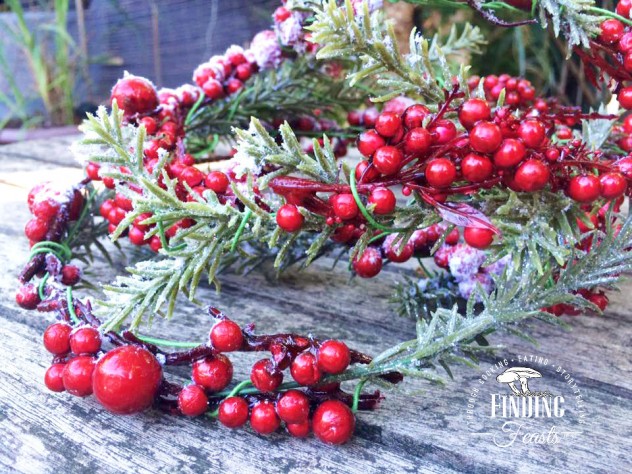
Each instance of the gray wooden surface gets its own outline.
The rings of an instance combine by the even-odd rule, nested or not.
[[[24,200],[29,185],[44,177],[60,179],[79,175],[67,148],[69,138],[51,141],[24,143],[0,148],[0,258],[4,270],[0,279],[0,472],[227,472],[254,473],[281,472],[302,473],[311,472],[388,473],[414,472],[629,472],[632,465],[632,366],[629,331],[632,283],[627,282],[621,293],[612,295],[610,308],[603,317],[585,316],[568,319],[574,329],[569,332],[537,323],[531,333],[542,342],[537,348],[508,336],[493,336],[493,342],[507,346],[498,357],[539,353],[570,369],[583,391],[589,412],[587,427],[573,442],[547,446],[517,445],[503,449],[469,432],[465,425],[467,392],[480,374],[479,370],[454,366],[454,380],[445,389],[409,381],[397,392],[389,393],[378,411],[359,414],[356,434],[351,442],[341,447],[325,446],[313,438],[298,441],[282,433],[263,438],[246,429],[230,431],[209,420],[176,418],[153,411],[133,416],[115,416],[104,411],[94,400],[47,392],[42,379],[50,359],[41,343],[41,335],[48,322],[40,314],[22,311],[14,305],[15,275],[27,256],[27,243],[21,231],[29,215]],[[285,330],[341,338],[360,350],[375,353],[415,334],[412,322],[396,317],[387,301],[398,274],[389,270],[371,281],[352,280],[342,267],[331,272],[328,262],[322,262],[298,275],[293,271],[274,281],[267,271],[254,272],[247,277],[225,274],[222,294],[202,288],[199,298],[218,306],[241,323],[253,321],[262,333]],[[209,319],[204,313],[183,303],[171,323],[156,322],[153,334],[192,340],[203,340],[208,329]],[[92,268],[87,278],[105,283],[116,271],[100,264]],[[246,376],[252,356],[234,356],[237,380]],[[564,391],[563,382],[549,378],[552,390]],[[483,365],[495,362],[490,357]]]

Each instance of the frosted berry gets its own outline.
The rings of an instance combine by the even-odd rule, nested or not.
[[[515,166],[523,160],[526,155],[526,150],[523,143],[517,139],[507,138],[509,139],[504,139],[495,153],[493,159],[495,165],[502,168],[507,168]]]
[[[15,298],[16,302],[20,307],[24,309],[31,310],[35,309],[41,301],[39,296],[37,287],[33,283],[28,283],[19,287]]]
[[[357,275],[363,278],[371,278],[377,275],[381,271],[383,262],[382,261],[382,257],[380,251],[374,247],[367,247],[361,256],[356,256],[353,262],[353,269]]]
[[[178,396],[178,407],[182,414],[193,417],[198,416],[206,412],[208,405],[208,399],[202,387],[195,385],[188,385],[182,389]]]
[[[234,396],[226,399],[221,402],[218,411],[218,419],[223,425],[229,428],[236,428],[244,425],[248,421],[249,409],[248,404],[242,397]]]
[[[290,370],[291,374],[295,381],[302,385],[314,385],[319,381],[322,375],[317,363],[316,357],[312,354],[308,352],[305,352],[298,355],[291,364]]]
[[[52,364],[46,371],[44,380],[46,387],[50,390],[54,392],[63,392],[65,389],[63,382],[63,374],[66,364],[60,363]]]
[[[521,191],[530,192],[542,190],[547,184],[549,182],[550,174],[549,168],[542,162],[534,159],[530,159],[521,164],[515,172],[514,179],[516,185]]]
[[[337,400],[329,400],[322,403],[315,411],[312,421],[314,434],[320,440],[328,444],[339,445],[349,441],[353,434],[355,427],[355,417],[350,408],[342,402]]]
[[[276,216],[276,222],[279,227],[287,232],[296,232],[300,230],[305,219],[296,206],[292,204],[285,204],[278,209]]]
[[[483,153],[491,153],[497,150],[502,141],[502,134],[499,126],[488,121],[482,121],[475,125],[470,132],[469,138],[471,147],[476,151]]]
[[[627,181],[621,173],[611,172],[600,176],[601,192],[602,197],[609,199],[614,199],[623,195],[627,188]]]
[[[310,405],[308,397],[298,390],[289,390],[283,394],[277,403],[277,412],[281,420],[289,424],[303,423],[308,420]]]
[[[270,359],[263,359],[256,362],[252,367],[250,379],[254,386],[259,390],[263,392],[271,392],[277,389],[283,380],[283,373],[274,364]]]
[[[212,329],[210,335],[210,339],[212,344],[215,349],[221,352],[229,352],[237,350],[243,345],[243,336],[240,325],[230,320],[222,320],[215,324]]]
[[[608,298],[603,292],[598,292],[600,293],[594,293],[588,296],[588,300],[592,303],[596,305],[602,312],[605,311],[609,303],[609,299]]]
[[[486,249],[492,244],[494,235],[492,231],[488,229],[475,227],[466,227],[463,234],[466,243],[472,247],[479,249]]]
[[[373,164],[379,172],[387,176],[396,174],[399,170],[404,159],[403,154],[398,148],[391,146],[383,146],[374,153],[373,160]]]
[[[269,434],[277,430],[280,425],[280,420],[276,413],[273,403],[266,400],[258,403],[252,408],[250,419],[250,424],[254,431],[260,434]]]
[[[601,191],[601,186],[599,178],[593,175],[579,175],[572,178],[571,179],[568,184],[567,191],[569,197],[576,201],[584,203],[589,203],[599,198]]]
[[[333,211],[337,217],[343,220],[349,220],[354,218],[358,215],[359,209],[357,204],[353,195],[349,193],[344,193],[340,194],[331,195],[330,201]]]
[[[448,158],[438,158],[430,161],[426,167],[425,174],[428,185],[438,188],[448,187],[454,182],[457,174],[455,165]]]
[[[64,387],[66,391],[75,396],[84,397],[93,394],[93,386],[92,381],[95,365],[93,356],[79,356],[72,359],[65,365],[62,376]]]
[[[159,104],[157,93],[152,83],[146,79],[139,77],[129,75],[119,80],[112,89],[111,98],[112,102],[116,101],[120,109],[124,110],[126,116],[130,116],[139,113],[147,113],[153,111]]]
[[[384,147],[386,143],[383,137],[382,137],[374,130],[369,130],[364,132],[359,135],[357,143],[357,147],[361,154],[367,157],[371,157],[379,148]]]
[[[464,179],[472,183],[476,183],[484,181],[492,176],[493,170],[493,165],[490,159],[485,156],[471,153],[464,157],[461,163],[461,171]]]
[[[71,333],[70,338],[70,347],[72,352],[76,354],[95,354],[100,350],[102,341],[100,333],[96,328],[88,327],[84,327],[78,329]]]
[[[374,206],[373,213],[380,215],[384,215],[392,213],[396,206],[396,198],[393,192],[387,188],[380,187],[378,188],[374,188],[371,192],[368,199],[369,204],[373,204]]]
[[[216,356],[207,358],[194,362],[192,370],[192,377],[195,383],[202,386],[207,390],[213,392],[220,391],[227,387],[232,379],[233,369],[230,359],[220,354]]]
[[[351,359],[350,350],[343,341],[329,340],[323,343],[319,348],[317,354],[318,366],[323,372],[331,374],[341,374],[349,366]]]
[[[27,238],[31,241],[39,242],[45,239],[49,229],[49,226],[47,222],[36,218],[29,220],[25,226],[25,234]]]
[[[391,112],[382,112],[378,117],[375,124],[375,128],[378,133],[384,137],[392,137],[396,135],[401,127],[402,123],[401,117],[397,113]]]
[[[62,355],[68,353],[70,350],[70,335],[72,331],[72,327],[70,325],[63,323],[54,323],[45,330],[43,337],[43,342],[46,349],[51,353],[57,355]]]
[[[228,176],[224,173],[220,171],[211,171],[206,177],[204,183],[206,188],[210,189],[216,193],[221,194],[225,193],[227,191],[229,184],[229,180]]]
[[[469,129],[475,125],[479,120],[489,120],[491,116],[491,110],[488,104],[485,100],[475,98],[465,101],[462,105],[458,115],[460,123],[467,129]]]

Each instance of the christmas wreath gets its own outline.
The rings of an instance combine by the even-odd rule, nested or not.
[[[529,80],[506,75],[470,78],[458,58],[481,51],[486,42],[478,27],[454,25],[448,37],[427,39],[413,30],[407,54],[399,53],[392,25],[384,20],[380,1],[290,0],[274,12],[274,29],[258,32],[247,49],[234,46],[195,69],[192,84],[158,90],[145,78],[127,75],[114,85],[110,110],[102,107],[81,126],[85,136],[73,151],[85,164],[86,178],[71,189],[58,189],[49,182],[34,187],[27,200],[33,217],[24,228],[32,249],[15,299],[21,307],[51,314],[57,319],[44,332],[44,346],[54,357],[44,379],[48,389],[81,397],[92,395],[109,411],[125,415],[153,407],[175,414],[215,418],[230,429],[248,424],[260,435],[276,431],[282,423],[292,436],[305,437],[312,431],[322,441],[339,445],[352,437],[357,410],[374,410],[382,399],[380,391],[364,391],[368,383],[386,390],[410,376],[442,384],[451,364],[475,364],[479,355],[495,350],[487,338],[496,330],[507,330],[530,339],[521,324],[530,317],[565,325],[558,316],[603,311],[609,302],[606,293],[632,265],[632,219],[621,211],[632,177],[632,117],[562,105],[553,98],[539,97]],[[399,313],[416,321],[416,335],[374,357],[352,350],[342,341],[297,334],[256,334],[253,324],[242,327],[213,306],[207,309],[214,322],[208,335],[195,342],[156,339],[142,330],[156,316],[173,317],[179,293],[204,308],[194,295],[203,278],[218,287],[222,269],[251,268],[271,259],[279,272],[293,265],[308,265],[325,254],[348,259],[350,270],[359,278],[377,277],[382,267],[416,259],[419,278],[403,278],[392,297]],[[629,0],[621,0],[613,13],[596,7],[592,0],[422,1],[411,2],[472,8],[498,28],[536,22],[552,28],[583,61],[586,75],[596,86],[605,84],[627,110],[632,104],[632,25]],[[77,261],[91,264],[105,237],[147,248],[125,274],[103,286],[101,300],[81,299],[73,289],[83,276]],[[234,384],[230,352],[262,352],[248,379]],[[171,366],[190,366],[192,383],[182,384],[165,374]],[[349,146],[356,146],[363,159],[343,161]],[[225,163],[206,172],[200,164],[212,161]]]

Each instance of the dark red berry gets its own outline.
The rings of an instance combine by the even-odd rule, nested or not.
[[[289,390],[283,394],[277,403],[277,412],[281,420],[289,424],[293,424],[302,423],[308,420],[310,405],[308,397],[303,393],[297,390]]]
[[[303,216],[295,205],[291,204],[285,204],[278,209],[276,216],[276,222],[279,227],[287,232],[291,232],[291,233],[299,231],[302,227],[304,220]]]
[[[249,412],[248,403],[242,397],[234,396],[225,399],[220,403],[218,411],[218,419],[223,425],[229,428],[236,428],[244,425],[248,419]]]
[[[467,129],[469,129],[475,125],[479,120],[489,120],[491,116],[491,109],[486,101],[478,98],[473,98],[464,102],[459,111],[459,115],[458,115],[460,123]]]
[[[350,408],[345,404],[338,400],[329,400],[322,403],[315,411],[312,421],[314,434],[320,440],[328,444],[339,445],[349,441],[355,429],[355,418]]]
[[[243,345],[243,335],[240,326],[235,322],[228,320],[222,320],[213,326],[210,335],[211,343],[215,349],[221,352],[229,352],[237,350]]]
[[[228,358],[220,354],[216,356],[207,358],[194,362],[192,370],[192,377],[195,383],[202,386],[207,390],[213,392],[220,391],[227,387],[232,379],[233,369],[231,362]]]
[[[93,385],[92,380],[95,367],[95,359],[91,356],[79,356],[72,359],[65,365],[62,376],[64,387],[66,391],[75,396],[84,397],[93,394]]]
[[[355,176],[358,183],[364,182],[364,183],[372,181],[379,177],[379,173],[374,166],[370,166],[370,162],[362,160],[358,163],[355,170]]]
[[[58,355],[62,355],[68,353],[70,350],[70,335],[72,331],[72,327],[70,325],[63,323],[53,323],[45,331],[43,337],[43,342],[46,349],[53,354]]]
[[[350,350],[343,341],[329,340],[323,343],[319,348],[317,353],[318,367],[324,372],[331,374],[340,374],[348,367],[351,360]]]
[[[35,285],[31,283],[21,285],[16,293],[16,302],[20,307],[24,309],[31,310],[35,309],[41,301],[38,293],[38,289]]]
[[[373,160],[373,164],[378,171],[387,176],[395,174],[399,171],[402,162],[404,158],[403,153],[398,148],[391,146],[383,146],[374,153]]]
[[[73,265],[64,265],[61,270],[61,277],[62,275],[61,281],[64,285],[69,286],[73,286],[77,284],[80,280],[81,276],[81,270],[77,266]]]
[[[252,367],[250,379],[254,386],[259,390],[263,392],[271,392],[277,389],[283,380],[283,372],[278,369],[270,359],[263,359],[256,362]]]
[[[414,245],[410,242],[406,243],[402,248],[400,242],[394,243],[394,239],[387,239],[384,244],[385,253],[387,258],[391,261],[397,263],[402,263],[407,261],[413,256],[414,250]]]
[[[521,140],[509,138],[504,140],[503,140],[493,157],[494,163],[497,167],[506,168],[513,167],[522,161],[526,155],[526,150]]]
[[[621,173],[611,172],[600,176],[601,192],[602,197],[609,199],[615,199],[623,195],[627,188],[627,181]]]
[[[417,127],[408,131],[404,138],[404,149],[406,153],[418,156],[422,155],[429,150],[432,143],[432,135],[425,128]]]
[[[153,111],[159,104],[157,93],[152,83],[146,79],[130,75],[119,80],[112,89],[111,98],[112,102],[116,101],[120,109],[124,110],[126,116],[130,116],[139,113],[147,113]]]
[[[430,161],[427,166],[425,172],[426,181],[431,187],[441,188],[450,186],[456,178],[457,173],[455,165],[448,158],[438,158]]]
[[[497,150],[502,141],[502,134],[499,126],[488,121],[482,121],[475,125],[470,132],[469,138],[471,147],[476,151],[483,153],[491,153]]]
[[[71,333],[70,338],[70,347],[72,352],[76,354],[95,354],[100,350],[102,341],[100,333],[96,328],[90,327],[84,327],[78,329]]]
[[[142,411],[151,406],[157,393],[162,380],[162,368],[154,355],[142,347],[130,345],[125,345],[111,350],[99,359],[94,370],[93,383],[94,394],[97,399],[108,411],[118,414],[129,414]]]
[[[471,153],[464,157],[461,163],[461,171],[464,179],[472,183],[476,183],[484,181],[493,175],[493,165],[490,159],[485,156]]]
[[[530,159],[521,164],[516,171],[514,178],[514,182],[519,189],[526,192],[530,192],[542,190],[547,184],[549,182],[550,174],[549,168],[543,162],[534,159]]]
[[[466,243],[472,247],[479,249],[486,249],[492,244],[494,236],[493,232],[490,230],[485,228],[471,227],[465,227],[463,235]]]
[[[384,215],[392,213],[396,206],[396,198],[393,192],[387,188],[380,187],[372,190],[368,200],[369,203],[374,205],[373,213],[380,215]]]
[[[260,434],[268,434],[277,430],[280,425],[280,420],[276,413],[274,406],[274,404],[269,401],[265,400],[264,401],[257,403],[252,409],[250,417],[250,424],[254,431]]]
[[[337,217],[343,220],[350,220],[356,217],[359,211],[358,206],[353,195],[349,193],[343,193],[341,194],[335,194],[330,197],[330,201],[333,211]]]
[[[361,154],[367,157],[371,157],[379,148],[384,147],[386,143],[383,137],[380,136],[377,131],[373,130],[369,130],[364,132],[359,135],[357,143],[357,147]]]
[[[303,352],[296,357],[292,363],[290,368],[291,374],[295,381],[302,385],[314,385],[319,381],[322,375],[315,356],[308,352]]]
[[[45,384],[48,389],[54,392],[63,392],[65,389],[63,382],[63,374],[66,364],[60,363],[52,364],[47,370],[45,374]]]
[[[356,256],[353,262],[353,269],[357,275],[363,278],[371,278],[377,275],[381,271],[383,262],[382,261],[382,257],[380,251],[374,247],[367,247],[361,256]]]
[[[599,178],[593,175],[579,175],[574,177],[569,181],[567,189],[568,196],[576,201],[584,203],[589,203],[599,198],[601,191],[601,186]]]
[[[205,413],[208,407],[208,398],[202,387],[195,385],[188,385],[182,389],[178,396],[178,407],[182,414],[186,416],[194,417]]]
[[[286,428],[288,432],[294,437],[300,438],[304,438],[308,436],[310,432],[310,423],[308,420],[301,423],[290,424],[290,423],[286,424]]]
[[[525,145],[530,148],[540,148],[546,137],[546,131],[544,125],[538,119],[529,119],[522,122],[518,128],[518,135]]]
[[[206,188],[210,189],[216,193],[221,194],[225,193],[227,191],[229,184],[229,180],[228,176],[224,173],[220,171],[212,171],[206,176],[204,184],[205,184]]]
[[[587,299],[592,303],[598,307],[602,313],[606,309],[609,303],[609,300],[607,296],[602,292],[598,293],[594,293],[590,295]]]

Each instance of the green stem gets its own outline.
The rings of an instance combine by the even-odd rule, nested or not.
[[[360,396],[362,389],[368,380],[362,378],[356,386],[354,392],[353,398],[352,409],[353,413],[356,413],[358,410],[358,405]]]
[[[186,243],[182,243],[176,246],[172,247],[169,246],[167,239],[165,234],[164,225],[161,220],[156,223],[159,232],[158,233],[161,243],[163,249],[168,253],[174,251],[180,250],[186,247]]]
[[[244,230],[246,225],[252,214],[252,210],[249,208],[247,208],[240,224],[233,239],[230,249],[231,252],[234,252],[239,242],[239,238],[240,238]]]
[[[355,173],[352,171],[349,176],[350,189],[358,207],[363,215],[372,226],[376,228],[386,232],[391,233],[403,232],[407,230],[406,228],[391,228],[377,222],[371,215],[362,202],[357,189],[355,177]]]
[[[240,393],[244,393],[246,391],[242,390],[249,385],[252,385],[252,382],[249,380],[244,380],[238,384],[223,397],[224,400],[234,396]],[[208,414],[208,416],[215,418],[219,415],[219,408]],[[221,392],[216,395],[218,395],[223,392]]]
[[[616,13],[602,8],[594,7],[590,7],[585,10],[592,13],[597,13],[607,17],[614,18],[628,25],[632,26],[632,20],[628,19]]]
[[[136,337],[142,341],[153,345],[170,347],[179,348],[194,348],[203,345],[203,343],[197,342],[175,341],[173,340],[161,339],[137,334]]]
[[[68,310],[72,320],[76,324],[81,322],[79,318],[77,317],[75,309],[74,304],[72,293],[72,287],[68,286],[66,291],[66,295]]]

